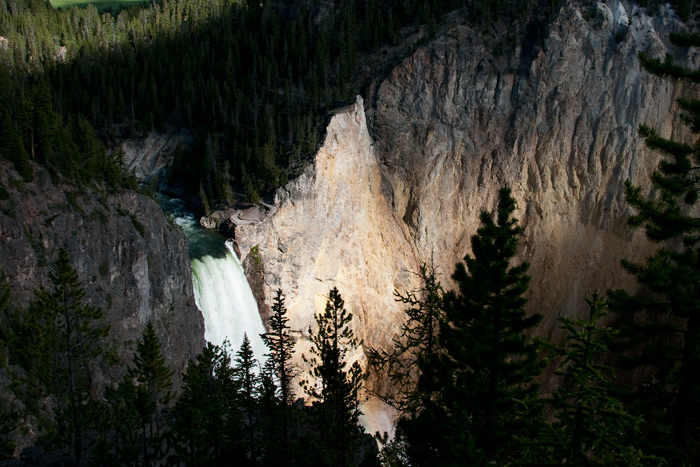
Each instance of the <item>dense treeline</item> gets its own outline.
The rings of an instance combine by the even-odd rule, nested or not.
[[[0,461],[13,457],[15,442],[24,428],[32,429],[37,447],[22,454],[25,458],[32,452],[37,465],[139,465],[289,465],[310,466],[378,465],[376,442],[359,426],[359,391],[364,377],[356,362],[351,365],[346,354],[358,345],[349,326],[352,315],[345,310],[343,299],[335,287],[330,291],[325,312],[316,316],[318,331],[314,331],[310,371],[302,393],[291,385],[298,372],[290,360],[295,344],[287,323],[285,297],[278,291],[268,333],[261,335],[269,351],[265,363],[256,360],[247,335],[235,355],[226,341],[221,347],[210,343],[191,361],[182,377],[182,391],[176,395],[172,391],[173,373],[165,361],[154,325],[147,322],[129,363],[122,362],[120,356],[107,354],[109,327],[104,323],[102,310],[85,303],[84,290],[65,250],[60,248],[49,276],[51,287],[38,289],[31,304],[27,308],[9,307],[11,295],[4,277],[0,277],[0,371],[4,393],[0,400]],[[122,380],[100,387],[96,375],[113,366],[126,367]],[[314,397],[315,402],[309,407],[295,400],[297,395]]]
[[[189,151],[177,150],[171,174],[173,182],[202,197],[203,205],[213,207],[218,201],[231,202],[232,188],[241,192],[252,202],[267,190],[285,183],[315,151],[322,135],[325,113],[342,103],[352,101],[387,64],[378,52],[385,45],[397,45],[413,31],[423,30],[423,41],[435,33],[443,13],[459,9],[458,19],[480,27],[496,21],[515,23],[525,38],[509,35],[511,42],[539,40],[549,17],[561,1],[507,0],[494,1],[474,0],[417,1],[341,0],[335,2],[200,0],[168,0],[116,12],[100,12],[93,6],[54,11],[46,0],[1,0],[0,9],[0,99],[3,103],[1,155],[12,161],[25,178],[31,177],[28,158],[80,182],[105,179],[111,186],[134,184],[122,171],[119,153],[109,154],[95,141],[95,134],[108,146],[124,138],[167,127],[185,127],[196,130],[197,139]],[[692,5],[680,0],[678,8],[688,16]]]
[[[545,5],[529,0],[475,1],[454,0],[437,2],[360,0],[331,2],[166,0],[144,8],[102,13],[92,6],[54,12],[48,2],[39,0],[11,1],[0,1],[0,85],[6,113],[1,131],[8,134],[1,153],[26,174],[26,159],[35,159],[77,180],[108,178],[113,184],[120,161],[118,155],[99,154],[100,163],[83,164],[83,138],[92,136],[89,126],[107,143],[170,125],[196,129],[198,137],[190,152],[178,151],[171,176],[195,193],[201,192],[205,205],[230,200],[232,186],[254,201],[265,190],[283,184],[318,147],[326,112],[353,98],[384,65],[381,58],[365,59],[385,45],[399,43],[404,36],[425,26],[425,35],[434,34],[442,13],[460,8],[462,19],[477,24],[522,17],[542,19],[530,10],[549,12],[557,2]]]
[[[119,152],[110,153],[104,149],[124,138],[170,127],[185,127],[196,130],[197,139],[189,150],[177,149],[171,173],[172,182],[200,196],[206,208],[232,200],[232,189],[243,193],[252,202],[267,190],[285,183],[315,151],[322,136],[325,113],[342,103],[350,101],[390,64],[378,52],[383,46],[398,44],[412,32],[423,30],[422,41],[436,33],[442,14],[457,9],[459,20],[482,28],[497,20],[509,24],[524,37],[508,34],[509,42],[537,42],[560,1],[538,2],[531,0],[446,0],[441,2],[360,0],[339,0],[335,2],[200,0],[167,0],[115,12],[100,12],[93,6],[54,11],[47,0],[1,0],[0,5],[0,102],[4,103],[0,123],[0,155],[12,161],[25,179],[31,179],[30,159],[79,183],[106,181],[111,187],[134,187],[134,181],[123,170]],[[686,17],[692,14],[692,1],[676,1],[679,11]],[[402,51],[410,53],[411,43]]]

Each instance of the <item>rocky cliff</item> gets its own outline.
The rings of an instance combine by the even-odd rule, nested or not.
[[[203,319],[194,302],[187,242],[183,233],[165,219],[158,205],[151,199],[130,191],[110,193],[88,188],[78,190],[75,186],[53,183],[47,171],[35,165],[35,181],[22,184],[20,177],[5,163],[1,163],[1,183],[9,193],[9,199],[0,200],[0,266],[10,280],[13,305],[23,307],[31,300],[34,290],[41,285],[49,286],[48,271],[55,260],[58,248],[65,247],[85,289],[87,301],[102,308],[111,327],[110,340],[104,344],[108,349],[113,346],[125,363],[130,363],[133,344],[139,338],[146,323],[151,320],[156,328],[168,363],[178,376],[184,370],[188,360],[198,353],[204,345]],[[114,374],[101,376],[110,378],[119,376],[123,367]]]
[[[510,184],[518,201],[520,219],[525,231],[520,257],[531,262],[530,309],[546,316],[540,332],[551,334],[558,314],[577,315],[586,307],[581,297],[597,289],[635,286],[619,267],[620,258],[641,260],[650,250],[641,233],[630,232],[625,223],[629,213],[622,187],[626,179],[646,186],[659,156],[645,149],[636,129],[642,122],[658,129],[662,135],[680,137],[674,100],[681,90],[669,82],[649,75],[641,69],[636,55],[642,51],[657,57],[669,51],[681,59],[697,63],[697,56],[688,57],[688,50],[672,50],[665,41],[671,29],[679,26],[668,11],[652,18],[628,2],[612,1],[605,3],[563,6],[547,31],[540,48],[517,47],[510,57],[497,57],[490,51],[497,38],[476,34],[464,26],[453,26],[446,34],[409,57],[377,86],[372,113],[379,157],[392,190],[392,203],[409,230],[416,252],[424,259],[433,250],[446,282],[455,260],[469,250],[469,237],[476,231],[480,209],[492,209],[499,186]]]
[[[670,10],[653,17],[629,2],[611,1],[597,3],[566,2],[538,41],[515,45],[507,55],[499,45],[508,30],[476,33],[456,19],[432,41],[420,47],[373,87],[368,104],[358,103],[332,116],[323,146],[303,175],[276,193],[274,208],[264,222],[236,227],[236,238],[244,257],[256,244],[265,269],[264,286],[268,303],[279,286],[287,293],[291,327],[300,332],[300,353],[309,346],[303,337],[333,284],[338,287],[354,317],[355,330],[366,346],[386,346],[398,330],[402,309],[393,301],[392,292],[416,287],[415,271],[433,256],[442,280],[449,287],[455,262],[469,252],[471,238],[478,226],[478,212],[494,207],[499,187],[508,184],[518,202],[518,215],[525,230],[519,256],[532,263],[529,309],[545,315],[539,333],[556,336],[556,318],[560,313],[579,317],[585,308],[584,294],[615,287],[634,288],[634,282],[619,266],[621,259],[641,260],[653,249],[640,232],[631,232],[625,224],[630,211],[624,200],[623,184],[626,179],[646,186],[659,156],[644,148],[636,129],[644,122],[668,137],[687,137],[678,122],[674,99],[684,91],[676,84],[650,76],[640,68],[637,57],[640,50],[659,57],[667,51],[688,64],[699,63],[692,51],[671,48],[666,39],[671,29],[681,27]],[[373,378],[376,389],[382,378]]]

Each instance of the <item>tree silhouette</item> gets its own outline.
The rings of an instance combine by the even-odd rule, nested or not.
[[[354,464],[362,432],[358,422],[360,416],[358,393],[362,385],[363,375],[358,363],[354,362],[350,365],[347,358],[349,352],[357,347],[358,343],[350,326],[352,315],[345,309],[343,299],[335,286],[329,293],[328,300],[324,312],[315,315],[317,326],[316,330],[309,329],[310,338],[313,345],[310,357],[304,356],[304,361],[310,365],[309,379],[303,381],[303,389],[311,396],[320,401],[318,424],[320,429],[321,445],[321,454],[326,464],[342,466]]]

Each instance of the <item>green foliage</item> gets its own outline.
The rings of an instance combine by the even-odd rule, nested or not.
[[[633,228],[644,228],[647,238],[662,245],[643,265],[623,260],[624,270],[636,277],[644,292],[634,296],[623,290],[609,291],[610,307],[620,313],[624,324],[620,341],[621,364],[631,371],[642,367],[647,378],[638,388],[631,388],[634,394],[629,400],[632,410],[644,417],[647,422],[644,428],[645,451],[665,457],[675,464],[692,464],[700,453],[700,380],[696,370],[700,365],[700,219],[697,215],[698,195],[700,188],[700,155],[696,145],[664,138],[651,128],[641,125],[640,133],[649,148],[664,155],[651,179],[654,189],[649,195],[628,181],[625,186],[627,201],[636,212],[628,221]],[[655,75],[698,83],[700,79],[699,71],[677,66],[670,57],[655,59],[642,54],[640,60],[645,68]],[[677,101],[683,112],[682,118],[696,136],[700,131],[700,105],[697,100],[681,98]],[[671,39],[680,45],[695,46],[700,42],[698,34],[674,34]]]
[[[423,376],[423,369],[430,365],[429,361],[440,348],[438,340],[439,325],[443,317],[443,292],[441,284],[437,279],[434,266],[422,264],[419,274],[422,284],[420,291],[410,291],[402,294],[397,291],[394,293],[396,300],[405,305],[406,320],[402,326],[399,337],[393,339],[393,349],[389,352],[370,349],[368,357],[376,371],[387,375],[392,384],[393,390],[382,397],[387,404],[395,408],[405,416],[412,417],[428,404],[427,399],[433,398],[434,394],[428,393],[418,384]]]
[[[116,210],[118,214],[128,217],[132,224],[134,228],[142,237],[145,236],[145,228],[141,222],[138,219],[135,214],[133,214],[120,206],[117,206]]]
[[[256,265],[258,265],[258,266],[262,264],[262,258],[260,254],[259,247],[258,245],[254,245],[250,250],[249,254],[250,254],[252,258]]]
[[[358,422],[360,413],[358,395],[364,377],[357,361],[350,365],[347,359],[348,353],[357,347],[358,343],[350,326],[352,315],[345,309],[343,299],[335,286],[330,292],[324,313],[315,314],[317,330],[308,329],[312,345],[310,357],[302,356],[310,366],[309,379],[305,380],[302,385],[307,394],[319,400],[320,406],[318,422],[321,436],[319,454],[324,465],[346,466],[354,464],[362,433]]]
[[[244,428],[240,406],[239,392],[240,386],[235,380],[227,342],[221,347],[209,343],[195,359],[190,361],[183,377],[184,389],[175,406],[172,428],[172,446],[175,453],[169,462],[190,465],[224,465],[231,462],[231,459],[242,460],[246,458]]]
[[[16,412],[9,410],[5,407],[2,407],[0,414],[0,461],[11,459],[15,447],[15,443],[12,438],[11,434],[17,427],[20,418]]]
[[[250,342],[246,334],[244,334],[244,338],[240,348],[236,354],[235,365],[233,371],[234,378],[239,388],[238,392],[241,400],[247,437],[246,452],[247,459],[251,462],[258,457],[259,449],[255,434],[257,430],[257,425],[255,416],[257,403],[256,396],[259,385],[259,380],[255,372],[257,364]]]
[[[107,407],[107,411],[102,424],[102,435],[99,437],[90,459],[93,465],[135,465],[141,463],[145,465],[161,456],[155,455],[154,448],[158,448],[148,434],[147,430],[149,418],[153,415],[155,408],[147,388],[134,382],[133,377],[127,376],[115,387],[108,387],[105,391],[105,399]]]
[[[142,334],[142,338],[137,344],[136,352],[133,359],[134,366],[129,373],[136,383],[146,388],[151,399],[155,407],[160,408],[168,404],[172,396],[170,391],[172,386],[172,370],[168,367],[162,354],[160,341],[151,322],[149,320]]]
[[[9,199],[10,197],[9,193],[3,184],[0,181],[0,201],[4,201]]]
[[[148,2],[148,0],[53,0],[49,3],[56,9],[65,8],[63,9],[68,9],[73,6],[84,7],[88,5],[93,5],[99,10],[115,10],[133,5],[141,5]]]
[[[199,195],[204,211],[205,215],[208,215],[211,211],[210,205],[206,194],[203,187],[203,185],[200,181],[199,191]]]
[[[292,380],[297,375],[297,369],[292,363],[292,355],[294,351],[295,341],[290,332],[284,295],[279,288],[273,300],[272,311],[269,322],[269,332],[260,335],[269,352],[266,356],[270,365],[270,372],[276,377],[279,390],[280,408],[280,419],[279,423],[281,433],[280,440],[282,444],[282,450],[288,457],[289,447],[289,438],[288,429],[289,421],[288,406],[292,404],[294,395]],[[273,387],[275,381],[270,381]],[[271,386],[268,383],[265,387]]]
[[[0,131],[1,136],[0,141],[0,154],[4,157],[12,162],[15,169],[22,177],[25,182],[33,180],[33,170],[29,159],[29,155],[24,147],[20,132],[7,110],[5,110]]]
[[[141,463],[148,465],[162,461],[164,457],[160,412],[163,408],[168,406],[172,397],[171,391],[172,383],[172,370],[168,367],[162,354],[160,341],[150,320],[144,329],[141,339],[137,344],[133,359],[133,364],[124,380],[116,390],[117,408],[125,412],[117,414],[117,420],[127,414],[128,420],[122,419],[116,429],[122,431],[122,439],[127,440],[122,445],[126,457],[124,461]],[[135,445],[142,448],[138,450],[134,449]]]
[[[73,456],[79,460],[83,454],[85,430],[94,424],[94,412],[100,404],[95,400],[96,392],[92,375],[94,363],[102,354],[102,340],[107,336],[109,327],[101,323],[103,315],[102,310],[84,302],[85,293],[80,283],[77,272],[70,264],[70,259],[65,249],[61,248],[49,276],[52,285],[51,289],[40,288],[35,294],[35,298],[28,310],[16,317],[10,349],[14,361],[28,371],[31,379],[57,399],[53,412],[55,423],[52,441],[60,446],[71,446]]]
[[[567,332],[564,346],[550,346],[561,359],[555,374],[562,376],[562,382],[549,402],[552,407],[551,416],[555,421],[544,426],[534,439],[524,440],[526,446],[523,465],[587,465],[596,466],[619,465],[633,466],[662,464],[661,459],[647,457],[632,445],[640,434],[641,418],[628,413],[620,400],[615,397],[611,386],[615,379],[614,369],[603,362],[609,357],[608,345],[618,333],[611,328],[600,325],[600,321],[606,314],[604,301],[597,293],[586,299],[589,306],[588,320],[575,320],[565,316],[558,317],[562,328]]]
[[[481,213],[481,225],[472,239],[472,255],[465,256],[464,263],[458,263],[453,278],[459,286],[459,292],[449,292],[444,295],[444,319],[440,322],[439,336],[440,350],[424,363],[417,386],[432,395],[419,413],[400,419],[399,426],[408,441],[407,452],[411,465],[504,464],[516,459],[522,447],[513,434],[535,433],[541,421],[541,409],[534,380],[542,370],[536,343],[525,333],[539,322],[540,315],[527,316],[524,310],[525,300],[524,296],[529,280],[527,263],[511,266],[522,230],[512,216],[516,205],[508,189],[500,189],[496,220],[486,210]]]
[[[10,459],[15,448],[15,444],[11,436],[12,433],[18,425],[19,417],[18,413],[12,409],[8,401],[4,397],[0,397],[0,461]],[[5,274],[0,269],[0,372],[8,367],[8,358],[6,344],[3,340],[6,334],[6,330],[2,328],[7,318],[6,311],[10,300],[11,290],[7,282]]]
[[[143,7],[99,12],[106,2],[102,0],[86,7],[54,10],[44,2],[5,2],[0,10],[0,33],[14,46],[0,49],[0,97],[14,125],[6,125],[13,150],[3,152],[26,178],[30,176],[25,161],[32,158],[83,184],[104,181],[113,188],[126,184],[122,166],[94,145],[88,126],[109,144],[125,136],[140,136],[153,129],[161,131],[167,126],[189,127],[197,135],[190,151],[178,153],[170,177],[196,194],[201,183],[210,207],[221,201],[229,203],[235,187],[251,202],[258,201],[262,193],[285,183],[318,148],[324,125],[324,114],[368,87],[375,74],[382,72],[381,60],[365,60],[386,45],[397,45],[402,39],[424,28],[431,37],[437,33],[440,17],[451,10],[462,9],[462,16],[477,25],[500,19],[505,22],[555,8],[532,0],[422,2],[417,0],[375,0],[341,1],[320,15],[317,6],[304,1],[251,3],[232,0],[170,0],[143,3]],[[361,67],[371,62],[371,74]]]

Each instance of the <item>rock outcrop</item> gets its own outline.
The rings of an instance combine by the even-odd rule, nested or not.
[[[291,328],[299,333],[295,354],[300,365],[302,353],[309,354],[308,328],[315,326],[314,314],[324,310],[329,290],[336,285],[353,317],[352,325],[355,335],[367,345],[388,347],[401,324],[404,313],[393,297],[393,291],[416,287],[417,259],[410,238],[388,201],[386,184],[367,127],[363,103],[359,98],[357,103],[337,112],[331,119],[324,144],[316,155],[315,163],[307,167],[302,175],[277,192],[273,209],[269,216],[259,223],[243,224],[236,227],[236,240],[247,265],[251,250],[257,252],[262,260],[267,301],[272,300],[274,290],[281,288],[285,293]],[[349,358],[364,361],[364,350],[360,348]],[[375,425],[371,427],[386,430],[388,425]],[[381,377],[372,382],[374,386],[381,384]]]
[[[268,301],[273,297],[272,291],[281,288],[286,295],[291,327],[305,335],[314,322],[314,313],[324,309],[328,292],[334,285],[338,288],[354,318],[353,325],[356,336],[368,344],[387,346],[401,321],[401,310],[394,301],[393,291],[414,286],[417,261],[411,241],[388,201],[385,191],[387,187],[368,132],[363,105],[359,102],[336,113],[328,126],[326,139],[315,160],[302,175],[277,192],[274,206],[269,216],[259,223],[243,224],[236,227],[236,240],[244,258],[256,246],[264,267]]]
[[[204,345],[203,319],[194,302],[187,240],[182,231],[167,221],[158,205],[151,199],[133,192],[108,193],[66,185],[55,186],[44,168],[35,166],[35,181],[24,184],[7,163],[1,163],[2,185],[8,189],[9,199],[0,200],[0,266],[11,282],[13,306],[23,307],[32,299],[34,290],[41,285],[49,286],[48,271],[55,260],[58,248],[65,248],[79,274],[88,302],[102,308],[111,327],[109,347],[114,341],[117,353],[126,364],[130,363],[134,343],[140,336],[147,321],[153,322],[162,343],[162,349],[168,363],[177,375],[181,374],[190,358],[194,357]],[[101,378],[112,379],[121,376],[122,368],[114,374],[102,374]]]
[[[637,56],[641,50],[657,57],[669,52],[686,63],[697,64],[699,58],[690,51],[672,48],[665,38],[679,24],[668,10],[652,18],[633,4],[616,0],[598,4],[567,2],[537,43],[516,45],[509,57],[497,54],[498,33],[479,33],[456,21],[398,65],[373,88],[368,111],[372,139],[368,133],[362,101],[337,113],[330,121],[324,143],[312,166],[276,194],[274,208],[263,222],[236,227],[236,238],[244,257],[256,244],[265,270],[266,299],[268,304],[278,286],[287,294],[291,327],[301,332],[298,352],[307,351],[306,330],[324,305],[328,289],[337,285],[354,317],[353,327],[366,346],[387,347],[398,331],[403,312],[393,299],[393,291],[415,288],[418,265],[433,258],[445,285],[450,287],[454,264],[470,250],[470,237],[477,231],[479,211],[494,209],[499,187],[509,184],[518,202],[518,215],[525,230],[519,257],[532,263],[528,309],[546,316],[538,332],[557,337],[556,318],[560,313],[579,317],[585,309],[584,294],[615,287],[635,288],[634,281],[621,270],[620,259],[642,260],[653,248],[640,232],[631,232],[625,224],[630,211],[624,199],[623,186],[625,179],[646,186],[660,156],[646,149],[636,130],[641,123],[656,127],[663,136],[681,138],[689,136],[678,120],[674,99],[684,92],[680,85],[650,76],[640,68]],[[376,389],[382,378],[373,379]]]
[[[124,155],[124,164],[128,171],[132,171],[138,180],[147,183],[155,179],[162,185],[167,179],[167,169],[172,162],[178,145],[184,150],[191,145],[193,137],[189,132],[171,130],[164,133],[152,132],[140,139],[130,139],[121,143],[120,147]]]
[[[511,57],[495,57],[488,44],[498,38],[479,35],[459,24],[400,64],[376,89],[371,114],[378,152],[391,192],[395,214],[405,222],[417,255],[424,261],[432,252],[447,284],[455,261],[469,251],[469,240],[478,227],[478,211],[494,208],[499,187],[508,184],[514,191],[525,233],[521,246],[521,258],[532,262],[529,310],[544,314],[541,334],[555,334],[558,314],[578,316],[585,310],[584,294],[615,287],[634,288],[634,282],[620,268],[620,259],[642,260],[651,249],[641,232],[631,232],[625,224],[630,212],[622,190],[625,180],[648,186],[649,176],[658,164],[658,155],[646,149],[636,130],[643,123],[657,128],[663,136],[687,137],[678,119],[674,100],[683,90],[671,82],[651,76],[641,69],[637,56],[642,51],[656,57],[671,52],[684,62],[697,63],[697,56],[688,57],[688,50],[675,50],[666,43],[670,30],[678,25],[668,11],[651,18],[643,10],[627,2],[613,1],[582,5],[567,1],[547,30],[542,47],[527,51],[518,46]]]

